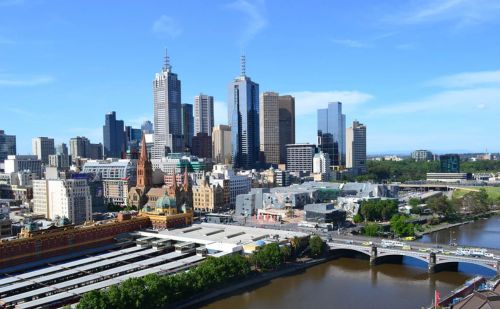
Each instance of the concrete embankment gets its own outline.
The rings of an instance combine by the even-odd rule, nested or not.
[[[418,232],[417,231],[416,236],[420,236],[435,232],[442,230],[448,229],[454,227],[466,224],[473,222],[474,221],[464,221],[466,222],[452,223],[454,224],[448,223],[440,224],[429,228],[422,232]]]
[[[242,281],[224,286],[219,289],[210,292],[198,294],[190,298],[169,306],[167,308],[196,308],[222,298],[241,293],[247,290],[255,287],[264,285],[272,280],[277,278],[302,272],[306,269],[324,262],[331,258],[322,258],[320,259],[313,259],[302,262],[291,263],[279,270],[265,273],[260,273],[252,275]]]

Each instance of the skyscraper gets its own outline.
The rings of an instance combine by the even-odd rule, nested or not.
[[[116,119],[116,112],[114,111],[105,115],[105,124],[103,128],[104,156],[109,157],[118,158],[122,158],[122,156],[125,151],[125,142],[124,121]]]
[[[208,136],[211,136],[214,123],[214,114],[213,97],[204,94],[200,94],[194,97],[194,137],[199,133],[207,133]]]
[[[54,139],[46,137],[36,137],[32,139],[32,151],[34,156],[35,154],[38,158],[40,160],[45,164],[49,164],[49,155],[55,154]]]
[[[345,125],[345,116],[342,112],[342,102],[334,102],[328,104],[328,108],[324,109],[318,109],[317,114],[317,119],[318,129],[317,133],[319,150],[329,154],[332,166],[345,166],[345,136],[346,132]]]
[[[89,149],[90,142],[86,137],[82,137],[78,136],[70,139],[70,153],[73,159],[80,158],[87,158],[87,149]]]
[[[66,144],[64,143],[62,143],[56,147],[56,154],[58,154],[69,155],[68,150],[68,148]]]
[[[229,164],[231,161],[231,155],[232,151],[231,142],[231,128],[226,125],[218,125],[213,128],[212,137],[212,150],[213,154],[212,157],[215,163],[222,163]]]
[[[185,103],[181,105],[181,114],[182,128],[183,142],[184,140],[183,146],[184,150],[191,149],[192,147],[192,141],[194,133],[194,128],[193,123],[194,125],[193,112],[193,106],[194,105]]]
[[[460,156],[457,154],[446,154],[444,155],[440,155],[440,169],[441,173],[460,173]]]
[[[260,126],[259,130],[260,134],[260,149],[262,161],[269,164],[274,164],[276,165],[280,163],[280,142],[279,137],[280,137],[279,104],[279,94],[274,92],[265,92],[260,95],[259,116],[259,122]]]
[[[228,105],[228,119],[231,127],[232,143],[232,163],[235,168],[242,168],[249,169],[254,168],[257,164],[259,156],[259,85],[246,76],[245,67],[245,59],[243,55],[241,63],[241,74],[231,82],[229,86]]]
[[[362,124],[357,121],[354,121],[352,127],[348,128],[346,134],[346,167],[352,169],[352,174],[355,176],[361,175],[367,172],[366,158],[367,154],[366,149],[366,126]]]
[[[141,126],[141,130],[142,130],[144,134],[152,134],[154,132],[153,127],[153,123],[151,121],[147,120],[143,122]]]
[[[163,157],[167,152],[182,152],[184,143],[182,135],[181,120],[181,83],[176,74],[172,72],[172,68],[167,53],[165,56],[165,62],[161,72],[156,74],[153,83],[154,113],[154,144],[152,158],[158,159]]]
[[[280,155],[280,163],[286,163],[286,144],[295,144],[295,98],[290,95],[285,95],[283,96],[279,96],[278,102],[279,104],[279,133]]]
[[[9,135],[5,134],[4,130],[0,130],[0,162],[2,162],[7,159],[8,154],[9,155],[15,155],[16,153],[16,136],[14,135]]]

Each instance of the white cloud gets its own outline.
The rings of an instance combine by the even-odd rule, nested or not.
[[[265,10],[265,1],[260,1],[236,0],[228,5],[227,7],[241,12],[246,16],[247,22],[244,30],[239,40],[239,44],[241,48],[245,48],[248,43],[260,32],[267,26],[268,22],[264,12]]]
[[[152,30],[156,33],[163,35],[166,35],[172,38],[175,38],[179,36],[182,32],[182,30],[180,26],[176,20],[171,17],[166,15],[162,15],[159,19],[154,22]]]
[[[484,23],[496,18],[500,12],[500,2],[496,0],[423,0],[419,1],[415,1],[405,8],[403,13],[397,15],[388,19],[391,21],[402,24],[416,24],[447,21],[454,23],[458,27],[477,24]]]
[[[440,77],[429,82],[428,84],[434,86],[438,86],[448,88],[465,88],[479,86],[500,86],[500,69],[495,71],[469,72]]]
[[[344,107],[347,111],[352,110],[355,105],[361,104],[373,99],[372,95],[358,91],[326,91],[322,92],[304,91],[297,92],[283,92],[283,94],[289,94],[295,97],[295,103],[296,115],[298,116],[315,114],[319,108],[326,108],[329,102],[334,102],[339,101],[343,103]]]
[[[15,77],[11,75],[7,75],[3,74],[5,75],[0,75],[0,86],[17,86],[22,87],[37,86],[52,83],[55,79],[51,76],[46,75],[40,76],[22,77],[24,78]]]
[[[369,43],[357,40],[347,39],[332,39],[332,41],[333,43],[347,47],[354,48],[367,48],[374,47]]]
[[[228,124],[228,115],[227,106],[226,102],[220,101],[214,101],[214,124]]]
[[[482,109],[480,106],[486,107],[485,103],[480,102],[500,102],[500,88],[478,88],[474,89],[468,89],[444,91],[417,101],[388,105],[371,111],[368,115],[373,116],[381,116],[423,113],[427,113],[431,112],[435,115],[441,112],[446,112],[448,117],[454,113],[464,113],[476,109]]]

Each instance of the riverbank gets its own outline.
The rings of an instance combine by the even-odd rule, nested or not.
[[[424,235],[444,230],[458,226],[475,222],[477,220],[483,219],[487,219],[488,217],[498,215],[500,214],[500,210],[492,210],[492,211],[482,214],[473,216],[468,218],[464,221],[455,223],[451,223],[445,222],[435,225],[426,225],[425,230],[421,232],[416,232],[415,235],[416,237],[420,237]]]
[[[238,294],[252,288],[266,284],[276,278],[290,275],[294,275],[303,271],[308,268],[325,262],[333,258],[329,256],[324,258],[303,260],[302,262],[296,262],[287,264],[284,268],[275,271],[263,273],[258,273],[251,276],[238,283],[229,285],[207,293],[203,293],[193,296],[188,299],[182,301],[171,305],[171,308],[178,308],[182,309],[187,308],[197,308],[215,301],[229,296],[234,294]]]
[[[439,231],[448,229],[454,227],[459,226],[473,222],[474,221],[464,221],[466,222],[452,223],[445,222],[447,223],[441,223],[437,225],[429,226],[428,230],[427,228],[422,232],[417,232],[416,231],[415,236],[420,237],[424,235]]]

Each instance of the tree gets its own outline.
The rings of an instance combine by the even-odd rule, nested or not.
[[[323,252],[324,247],[324,243],[322,239],[317,235],[314,235],[310,237],[309,244],[310,251],[312,256],[316,257],[322,254]]]
[[[435,213],[439,215],[443,216],[448,219],[451,219],[455,217],[457,212],[456,209],[455,204],[450,201],[446,196],[440,196],[436,197],[428,198],[427,203],[428,208],[432,210]]]
[[[362,218],[361,214],[357,213],[359,214],[354,215],[353,218],[353,222],[355,223],[359,223],[363,221],[363,216]]]
[[[373,199],[371,200],[366,200],[362,202],[359,212],[363,217],[367,221],[385,221],[389,219],[398,212],[398,205],[396,200],[391,200],[387,199],[383,200],[377,200]]]
[[[488,199],[488,195],[485,189],[481,188],[479,192],[470,192],[464,195],[461,202],[462,206],[465,211],[470,212],[474,214],[479,214],[487,212],[490,210]]]
[[[94,308],[99,309],[106,309],[110,307],[108,299],[106,294],[100,291],[96,290],[87,293],[83,295],[83,296],[80,300],[77,306],[78,309],[90,309]]]
[[[421,202],[421,200],[417,198],[410,198],[408,204],[414,208],[416,208]]]
[[[364,226],[363,231],[363,235],[373,237],[378,236],[382,229],[381,228],[379,224],[373,223],[368,223]]]
[[[254,253],[253,259],[257,267],[265,271],[275,269],[283,263],[284,259],[284,254],[277,243],[270,243],[265,245]]]
[[[398,237],[414,236],[415,234],[415,227],[413,223],[411,223],[407,222],[407,217],[403,215],[395,215],[391,218],[390,223],[390,228],[394,235]]]

